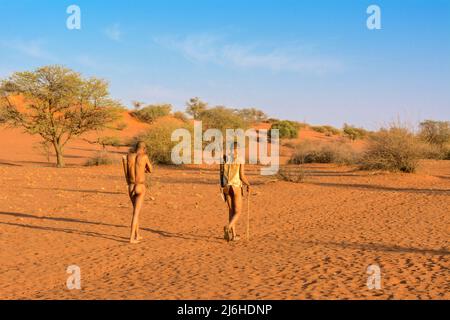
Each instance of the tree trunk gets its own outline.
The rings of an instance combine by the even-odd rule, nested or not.
[[[65,165],[64,160],[62,147],[56,140],[53,144],[55,151],[57,159],[57,166],[58,168],[62,168],[66,166]]]

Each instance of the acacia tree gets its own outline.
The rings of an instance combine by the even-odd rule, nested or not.
[[[5,123],[13,127],[22,127],[28,133],[34,135],[40,135],[42,139],[52,145],[56,154],[57,162],[57,167],[64,167],[64,159],[63,150],[68,141],[89,131],[106,128],[104,127],[118,118],[117,110],[119,103],[111,99],[109,95],[107,81],[95,78],[84,78],[78,73],[64,67],[55,65],[42,67],[33,71],[17,72],[8,78],[0,82],[1,106],[1,117]],[[12,96],[23,96],[24,105],[17,103],[17,99],[12,99]]]
[[[186,104],[186,113],[190,115],[197,121],[200,117],[201,113],[207,110],[208,108],[208,104],[204,102],[197,97],[193,98],[191,98]]]

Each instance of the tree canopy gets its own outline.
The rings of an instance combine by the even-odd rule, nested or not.
[[[27,133],[40,135],[44,141],[51,143],[54,147],[57,158],[57,167],[64,167],[63,149],[68,141],[89,131],[102,129],[119,117],[118,113],[119,103],[110,98],[107,81],[93,77],[89,78],[84,78],[78,73],[62,66],[55,65],[42,67],[33,71],[17,72],[0,82],[0,93],[1,97],[0,114],[4,123],[14,127],[22,127]],[[19,105],[16,98],[12,100],[12,96],[22,96],[24,105]]]

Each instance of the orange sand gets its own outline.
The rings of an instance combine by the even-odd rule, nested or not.
[[[33,147],[34,138],[21,134],[20,130],[0,129],[0,292],[0,299],[315,299],[450,299],[450,161],[424,161],[418,174],[374,174],[331,165],[306,165],[307,179],[303,184],[274,181],[273,177],[260,177],[256,167],[248,168],[250,180],[254,183],[251,199],[251,241],[228,244],[222,240],[222,230],[227,218],[227,210],[218,193],[216,168],[178,168],[156,167],[141,218],[144,240],[139,246],[127,244],[131,211],[120,166],[86,167],[79,166],[99,148],[79,140],[69,145],[66,158],[69,168],[55,169]],[[77,264],[81,269],[81,291],[69,291],[66,287],[66,267]],[[366,285],[368,265],[377,264],[381,267],[382,290],[369,290]],[[245,211],[237,232],[245,234]],[[119,156],[126,150],[111,148]],[[139,129],[131,125],[132,133]]]

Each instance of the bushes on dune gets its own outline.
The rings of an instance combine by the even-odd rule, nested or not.
[[[343,142],[328,143],[308,140],[305,140],[296,146],[294,152],[291,157],[290,163],[294,164],[317,163],[325,163],[348,164],[353,164],[357,162],[359,158],[359,154],[349,145]]]
[[[363,129],[364,128],[359,128],[346,124],[345,123],[342,131],[343,131],[344,136],[348,137],[350,140],[354,141],[358,139],[361,139],[367,136],[368,134],[367,130]]]
[[[236,129],[240,128],[245,129],[251,124],[267,118],[267,116],[261,111],[254,108],[244,109],[237,109],[221,106],[210,107],[207,103],[196,97],[189,100],[186,104],[186,113],[192,116],[194,120],[198,120],[203,122],[203,127],[206,129],[218,129],[224,132],[227,129]]]
[[[267,116],[263,111],[253,108],[247,108],[243,109],[237,110],[237,113],[245,122],[255,124],[253,123],[258,123],[262,122],[267,121],[268,117]]]
[[[227,108],[222,106],[219,106],[202,111],[198,117],[198,119],[202,121],[204,129],[208,129],[212,128],[222,130],[224,133],[226,129],[236,129],[240,128],[245,129],[248,127],[248,123],[241,117],[238,114],[235,109]]]
[[[337,142],[329,143],[305,140],[296,146],[290,160],[292,164],[319,163],[358,164],[361,169],[366,170],[383,170],[395,172],[404,172],[411,173],[416,171],[420,159],[450,159],[450,149],[446,137],[445,125],[439,124],[440,130],[430,129],[430,122],[428,121],[426,133],[424,132],[423,125],[420,133],[416,134],[409,128],[400,124],[393,124],[388,127],[372,133],[368,136],[367,131],[349,126],[345,126],[346,132],[352,140],[367,134],[367,142],[364,153],[355,152],[349,144],[342,142]]]
[[[138,119],[143,122],[149,123],[151,124],[157,119],[165,116],[170,115],[172,109],[172,105],[168,104],[162,104],[160,105],[149,105],[141,109],[136,110],[132,112],[132,115],[136,117]]]
[[[293,138],[297,138],[300,125],[296,122],[285,120],[281,121],[278,121],[273,123],[271,127],[271,131],[273,129],[278,129],[279,131],[279,138],[281,139],[285,138],[289,139]]]
[[[400,125],[391,125],[389,128],[381,130],[370,135],[368,142],[367,149],[361,161],[361,168],[369,170],[385,170],[395,172],[404,172],[411,173],[416,171],[419,161],[422,156],[423,152],[422,146],[417,136],[409,129]]]
[[[173,113],[174,118],[180,120],[187,123],[188,119],[185,113],[184,113],[180,111],[176,111],[178,112],[174,112],[174,115]]]
[[[332,126],[326,125],[324,126],[311,126],[310,128],[314,131],[325,134],[327,136],[338,135],[342,132],[340,130]]]

